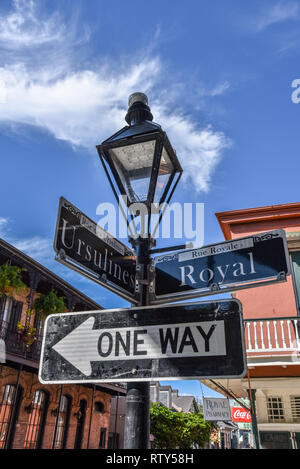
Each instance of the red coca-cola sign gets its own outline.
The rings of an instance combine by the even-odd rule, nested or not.
[[[232,407],[231,410],[232,417],[232,421],[236,422],[251,423],[251,416],[250,412],[246,411],[244,408],[240,407]]]

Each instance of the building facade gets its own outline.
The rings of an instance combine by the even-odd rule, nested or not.
[[[201,407],[196,400],[195,396],[191,395],[186,395],[180,396],[178,390],[173,388],[168,385],[161,385],[158,380],[150,383],[150,403],[160,403],[169,409],[179,412],[188,413],[198,412]]]
[[[231,407],[232,421],[238,426],[237,437],[237,441],[232,445],[240,449],[249,449],[254,447],[253,439],[252,427],[251,418],[251,413],[244,408],[240,406],[242,402],[247,408],[250,408],[250,403],[249,399],[240,399],[239,402],[232,402]]]
[[[178,412],[190,413],[199,411],[200,407],[194,396],[180,396],[177,389],[173,389],[171,386],[165,385],[160,385],[159,381],[154,381],[150,383],[150,402],[152,403],[159,402],[169,409]],[[108,444],[109,449],[120,449],[124,448],[124,435],[125,427],[126,405],[126,396],[119,394],[118,396],[114,396],[111,401],[110,423],[109,427]],[[150,433],[150,445],[153,437]]]
[[[226,394],[225,389],[229,392],[229,397],[251,398],[250,405],[256,410],[259,444],[260,448],[300,448],[300,352],[299,331],[300,319],[299,315],[300,295],[300,203],[287,204],[216,213],[216,215],[226,240],[234,239],[277,229],[283,229],[286,234],[292,273],[284,282],[237,291],[231,295],[242,302],[245,333],[245,344],[247,356],[247,375],[241,379],[219,380],[206,380],[205,383],[219,392]]]
[[[22,268],[22,279],[26,286],[26,291],[13,292],[12,296],[3,295],[0,300],[0,342],[1,346],[0,365],[0,449],[64,449],[107,448],[111,399],[115,395],[126,394],[125,388],[111,384],[93,385],[42,385],[38,380],[38,372],[43,330],[43,322],[37,314],[30,314],[36,297],[41,293],[46,294],[53,290],[65,300],[66,311],[86,311],[103,309],[99,305],[56,275],[23,253],[4,241],[0,239],[0,266],[8,261],[12,265]],[[21,334],[17,324],[35,328],[35,340],[29,344]]]

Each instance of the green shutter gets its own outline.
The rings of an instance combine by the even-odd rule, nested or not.
[[[20,321],[22,312],[23,304],[23,302],[18,302],[20,301],[13,300],[12,310],[9,322],[9,328],[11,331],[15,331],[17,328],[17,323]]]
[[[2,321],[4,310],[6,302],[7,297],[8,296],[4,295],[0,297],[0,321]]]
[[[293,269],[294,273],[295,289],[296,303],[299,311],[300,307],[300,251],[296,251],[291,253]]]

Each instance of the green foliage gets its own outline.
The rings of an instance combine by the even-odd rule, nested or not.
[[[17,292],[23,289],[28,289],[22,280],[21,273],[25,270],[17,266],[10,265],[8,260],[5,264],[0,265],[0,296],[7,295],[11,296],[15,290]]]
[[[154,443],[154,447],[158,449],[169,449],[176,448],[178,443],[178,434],[181,429],[179,423],[180,423],[174,412],[158,403],[152,403],[150,409],[150,419],[151,423],[150,432],[155,437]]]
[[[22,338],[26,346],[28,347],[33,344],[36,339],[36,328],[31,327],[27,327],[21,324],[21,322],[18,322],[17,324],[17,328],[19,332],[22,336]]]
[[[194,447],[203,447],[205,443],[209,441],[212,428],[212,426],[209,422],[205,421],[202,414],[198,413],[193,413],[189,414],[182,414],[182,419],[184,423],[184,427],[179,446],[180,449],[186,449]]]
[[[174,412],[159,403],[151,404],[150,412],[151,422],[151,433],[154,437],[154,447],[157,449],[172,449],[176,448],[183,449],[199,448],[203,447],[205,443],[209,441],[213,425],[209,422],[205,421],[201,413],[192,413]]]
[[[56,292],[52,289],[49,294],[40,294],[38,298],[35,301],[33,307],[37,314],[39,314],[42,319],[46,318],[49,314],[57,314],[62,313],[66,311],[66,306],[64,301],[64,297],[59,297]]]

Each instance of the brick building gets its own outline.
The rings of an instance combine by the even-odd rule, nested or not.
[[[7,261],[22,268],[22,279],[27,288],[26,292],[14,293],[12,297],[3,295],[0,299],[0,341],[1,345],[0,364],[0,449],[31,449],[68,449],[107,448],[111,400],[113,396],[127,394],[124,387],[106,383],[94,385],[42,385],[38,380],[38,368],[42,341],[43,321],[36,315],[29,315],[27,311],[32,308],[35,298],[41,293],[48,294],[52,289],[65,298],[66,310],[79,311],[98,310],[102,307],[43,266],[3,240],[0,240],[0,265]],[[36,329],[36,340],[30,345],[25,343],[17,327],[18,323],[30,325]]]

